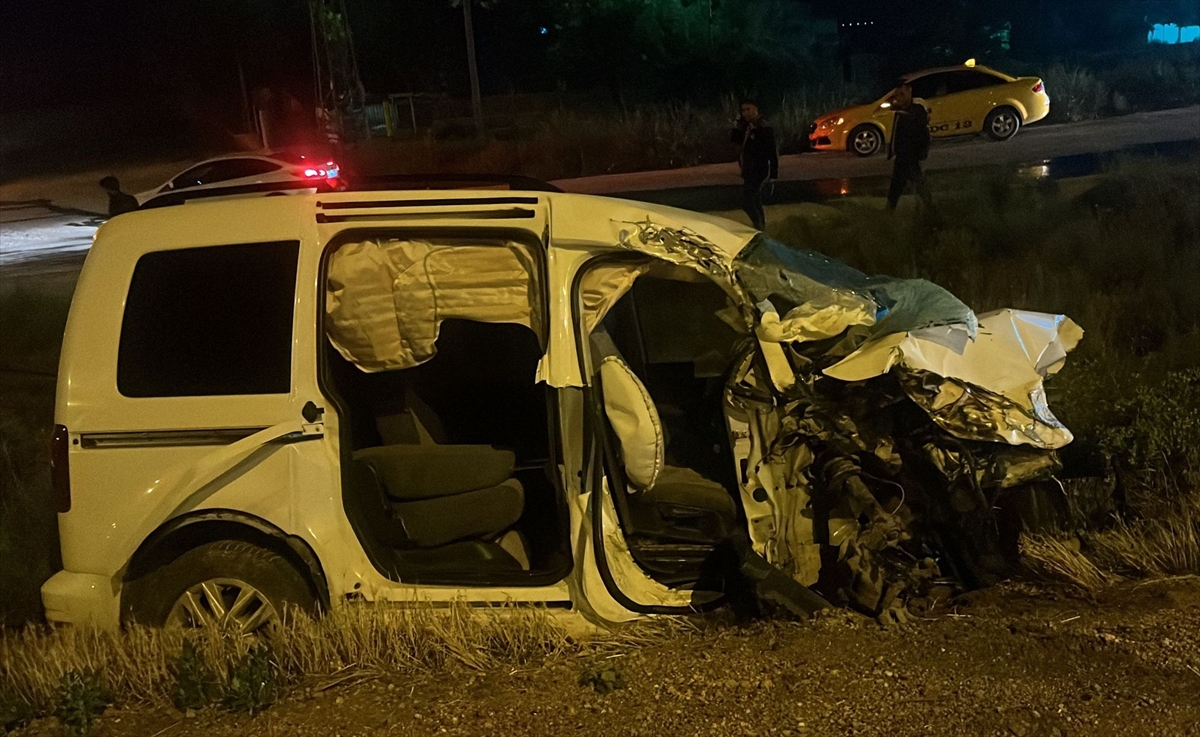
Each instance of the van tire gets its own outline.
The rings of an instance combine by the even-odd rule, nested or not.
[[[201,545],[136,579],[126,582],[122,597],[122,621],[126,624],[161,626],[167,625],[174,608],[188,590],[206,582],[236,582],[253,588],[273,609],[276,620],[295,608],[311,616],[319,613],[319,605],[309,581],[283,556],[271,550],[241,540],[221,540]]]

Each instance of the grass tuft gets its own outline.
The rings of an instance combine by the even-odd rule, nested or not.
[[[1176,501],[1173,509],[1165,510],[1154,516],[1131,521],[1119,517],[1111,528],[1087,535],[1088,550],[1099,564],[1109,569],[1140,577],[1155,577],[1200,574],[1200,494],[1194,492]]]
[[[1023,535],[1020,544],[1022,557],[1030,571],[1043,580],[1068,584],[1089,595],[1095,595],[1115,580],[1114,576],[1101,570],[1081,552],[1077,543],[1067,542],[1049,537]]]

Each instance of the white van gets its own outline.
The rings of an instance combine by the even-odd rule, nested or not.
[[[926,374],[929,367],[893,359],[881,370],[871,366],[905,339],[933,347],[976,335],[976,316],[951,296],[924,282],[879,282],[810,253],[790,264],[786,248],[737,223],[652,205],[561,193],[480,191],[384,191],[228,199],[143,210],[116,217],[100,229],[81,273],[66,330],[58,379],[54,466],[63,566],[41,589],[48,620],[114,627],[126,622],[194,624],[215,619],[252,631],[291,604],[314,612],[352,600],[537,605],[569,609],[597,623],[712,609],[736,589],[734,570],[759,583],[772,578],[801,609],[821,603],[803,588],[821,579],[823,553],[858,541],[862,559],[884,523],[895,525],[906,501],[867,479],[879,508],[823,503],[797,450],[806,425],[792,422],[814,364],[837,392],[891,380],[890,368]],[[999,405],[998,415],[1024,424],[1015,440],[993,425],[957,432],[952,410],[931,411],[914,389],[912,403],[930,411],[930,428],[1051,456],[1070,437],[1041,404],[1033,416]],[[1055,317],[1032,340],[1065,354],[1078,338]],[[1026,367],[1039,379],[1052,369],[1038,354]]]

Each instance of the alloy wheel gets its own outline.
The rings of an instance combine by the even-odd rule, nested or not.
[[[203,627],[212,626],[244,636],[249,636],[277,623],[279,619],[276,609],[262,593],[246,582],[229,578],[219,578],[203,581],[187,589],[174,604],[168,617],[168,624],[186,627]]]
[[[1019,124],[1014,113],[1007,111],[1003,111],[993,117],[991,123],[991,132],[994,137],[998,139],[1006,139],[1014,135]]]
[[[852,146],[857,154],[865,156],[868,156],[876,152],[880,145],[879,135],[874,129],[865,129],[858,132],[854,137]]]

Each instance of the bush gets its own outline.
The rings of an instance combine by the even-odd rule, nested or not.
[[[1132,110],[1153,110],[1183,107],[1200,103],[1200,49],[1198,44],[1187,44],[1174,47],[1152,47],[1144,52],[1102,73],[1110,88],[1127,100]]]
[[[1200,476],[1200,369],[1169,373],[1162,382],[1136,386],[1131,393],[1114,403],[1110,422],[1101,434],[1105,449],[1111,454],[1120,469],[1129,474],[1131,482],[1145,490],[1182,496],[1187,490],[1196,489]]]
[[[1051,97],[1050,122],[1075,122],[1100,118],[1110,110],[1109,87],[1091,71],[1081,67],[1068,68],[1061,64],[1055,64],[1048,69],[1043,77],[1048,93]]]

